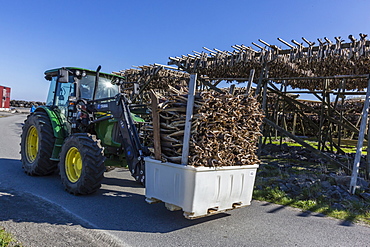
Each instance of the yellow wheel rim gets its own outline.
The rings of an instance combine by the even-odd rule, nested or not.
[[[36,159],[38,153],[39,145],[39,139],[37,130],[35,126],[31,126],[28,130],[28,132],[26,138],[26,156],[29,163],[33,163]]]
[[[81,175],[82,169],[82,159],[81,155],[79,151],[76,147],[71,147],[68,151],[66,155],[65,162],[65,166],[66,174],[69,180],[73,183],[77,182],[79,179]]]

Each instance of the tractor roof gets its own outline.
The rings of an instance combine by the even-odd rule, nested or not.
[[[64,69],[73,70],[71,71],[79,70],[92,73],[96,73],[96,71],[82,68],[74,67],[61,67],[59,68],[51,69],[44,72],[45,75],[50,74],[56,74],[60,69]],[[101,74],[117,77],[124,79],[125,79],[124,77],[117,75],[109,73],[99,72]]]

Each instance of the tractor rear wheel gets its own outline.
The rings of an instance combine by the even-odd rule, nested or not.
[[[50,160],[52,154],[55,141],[54,133],[51,122],[47,113],[45,112],[39,111],[33,113],[28,116],[24,124],[22,129],[21,140],[21,156],[22,166],[24,170],[28,175],[35,176],[49,175],[55,171],[57,167],[57,162]]]
[[[104,177],[105,166],[104,165],[105,158],[103,155],[103,149],[100,144],[100,141],[93,135],[85,133],[76,133],[78,134],[73,134],[65,140],[60,155],[59,169],[62,183],[68,192],[75,195],[84,194],[90,194],[98,190],[101,186],[101,182]]]

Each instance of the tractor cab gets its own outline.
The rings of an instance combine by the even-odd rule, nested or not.
[[[123,77],[111,74],[103,73],[99,73],[99,71],[94,71],[80,68],[70,67],[65,67],[61,68],[49,70],[45,72],[45,78],[51,82],[46,102],[46,106],[57,106],[63,114],[66,114],[66,110],[68,105],[68,101],[72,96],[76,99],[92,100],[96,100],[113,97],[120,93],[119,86],[123,83],[124,79]]]

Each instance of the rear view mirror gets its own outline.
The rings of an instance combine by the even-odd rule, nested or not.
[[[46,75],[45,78],[46,80],[51,81],[52,80],[52,76],[50,75]]]
[[[69,72],[67,70],[63,69],[59,70],[59,77],[58,82],[63,83],[68,83],[69,81]]]

